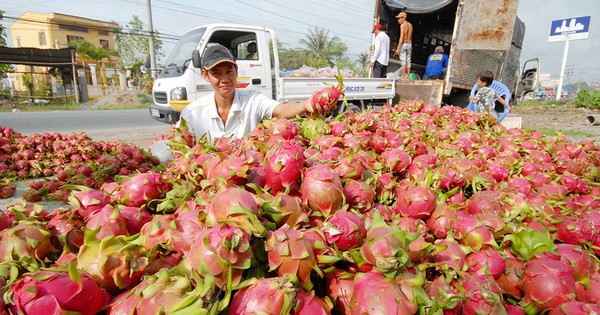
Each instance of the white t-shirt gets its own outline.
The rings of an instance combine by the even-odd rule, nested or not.
[[[218,114],[215,101],[214,91],[211,93],[187,105],[181,113],[181,117],[187,122],[189,131],[198,139],[204,134],[207,134],[207,139],[210,143],[216,138],[224,136],[236,138],[240,138],[245,136],[255,129],[257,125],[261,123],[263,119],[268,119],[272,118],[273,111],[279,102],[272,99],[257,91],[241,90],[236,90],[234,96],[233,102],[225,126]]]
[[[387,66],[389,62],[389,55],[390,39],[388,35],[384,31],[380,31],[375,38],[374,43],[374,49],[373,54],[371,58],[371,62],[377,61],[381,64]]]

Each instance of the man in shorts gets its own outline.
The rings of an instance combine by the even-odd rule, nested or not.
[[[409,79],[410,75],[411,60],[412,50],[412,43],[413,27],[411,23],[407,21],[407,14],[404,12],[400,12],[396,17],[400,25],[400,32],[398,44],[395,51],[395,55],[399,56],[401,67],[401,79],[405,80]]]

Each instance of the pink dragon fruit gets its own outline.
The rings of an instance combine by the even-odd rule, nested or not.
[[[247,285],[236,292],[229,307],[229,315],[242,315],[255,313],[284,315],[290,313],[294,305],[296,294],[293,283],[288,280],[286,276],[275,278],[253,278],[248,281]]]
[[[116,208],[126,225],[127,230],[130,235],[138,234],[145,223],[152,221],[152,215],[146,210],[138,207],[134,207],[120,206],[119,204]]]
[[[285,225],[275,231],[270,231],[265,245],[265,249],[268,255],[269,266],[271,271],[276,271],[280,277],[287,275],[293,282],[302,286],[306,285],[310,287],[311,283],[310,276],[313,270],[320,274],[322,273],[317,265],[317,261],[310,243],[304,236],[302,231],[292,229],[287,225]]]
[[[308,215],[302,205],[302,200],[298,197],[292,196],[284,193],[280,193],[274,196],[265,193],[262,197],[263,201],[260,206],[261,210],[261,217],[269,220],[275,223],[278,228],[286,224],[293,228],[299,227],[309,222]]]
[[[524,297],[521,302],[525,309],[528,313],[537,312],[541,312],[555,308],[566,302],[575,300],[575,280],[573,276],[575,269],[557,258],[547,257],[534,257],[533,259],[525,263],[521,282],[520,286],[524,293]]]
[[[360,212],[364,212],[372,208],[374,203],[375,195],[375,189],[370,185],[363,181],[350,180],[345,183],[343,190],[344,195],[347,203],[351,208],[356,210]]]
[[[327,284],[327,296],[333,301],[334,305],[333,310],[334,314],[351,314],[350,304],[353,293],[354,285],[354,278],[356,274],[339,269],[334,269],[326,274]]]
[[[325,219],[337,211],[342,207],[344,200],[343,187],[339,176],[332,170],[331,166],[323,164],[319,164],[305,169],[304,176],[300,189],[305,206],[313,211],[321,214]]]
[[[507,257],[505,261],[505,270],[495,281],[502,290],[505,295],[520,299],[523,297],[523,292],[518,285],[520,281],[523,270],[524,261],[515,257]]]
[[[505,272],[506,266],[505,261],[501,254],[494,249],[488,247],[472,253],[467,256],[467,264],[469,268],[467,272],[491,276],[495,279],[497,279]]]
[[[210,309],[218,311],[222,310],[226,301],[218,301],[211,284],[203,282],[198,279],[194,279],[194,283],[188,278],[174,273],[165,268],[150,276],[145,277],[139,284],[130,290],[124,292],[114,298],[106,308],[108,315],[133,314],[185,314],[186,312],[192,314],[209,314]]]
[[[392,173],[397,174],[401,173],[407,169],[411,165],[412,161],[411,156],[407,152],[402,149],[398,148],[389,148],[384,151],[380,156],[382,162],[385,169]]]
[[[296,297],[295,305],[291,314],[294,315],[330,315],[333,307],[331,300],[327,297],[321,298],[315,295],[315,291],[310,291],[298,290]]]
[[[70,195],[68,199],[70,205],[74,207],[82,218],[86,219],[96,212],[100,211],[103,207],[110,203],[110,198],[101,191],[81,186],[76,186],[81,190],[73,190]]]
[[[238,185],[243,185],[247,180],[249,167],[244,159],[235,155],[225,154],[210,154],[210,156],[203,165],[203,171],[206,178],[210,180],[213,179],[220,178],[231,184]]]
[[[215,285],[221,287],[226,283],[228,288],[238,285],[241,281],[242,273],[249,268],[251,263],[250,234],[242,228],[221,225],[210,228],[197,237],[186,254],[185,263],[190,270],[195,270],[201,275],[209,275],[214,276]]]
[[[333,85],[323,88],[312,95],[311,100],[311,104],[313,108],[317,107],[322,109],[325,114],[329,113],[337,108],[337,103],[341,97],[346,104],[345,93],[345,88],[343,83],[343,79],[340,73],[335,76],[338,82],[337,86],[333,86]]]
[[[209,227],[225,224],[246,229],[256,236],[259,237],[266,235],[266,229],[257,217],[259,213],[259,206],[253,194],[243,189],[236,187],[227,187],[218,191],[211,202],[206,207],[206,217],[205,224]]]
[[[359,216],[353,212],[341,210],[342,211],[338,211],[328,218],[324,225],[323,229],[328,243],[336,245],[339,250],[348,250],[360,246],[366,236],[367,232],[364,224],[364,220]]]
[[[289,191],[291,186],[297,182],[301,177],[305,159],[303,147],[299,144],[290,140],[284,142],[274,150],[269,151],[266,157],[266,163],[265,167],[266,171],[266,187],[273,194],[284,191]]]
[[[108,236],[101,240],[96,237],[95,232],[87,230],[85,237],[85,242],[81,247],[77,256],[77,267],[87,272],[99,285],[110,293],[115,294],[121,290],[131,288],[138,284],[145,272],[148,265],[148,261],[147,252],[144,247],[135,243],[136,237],[130,237],[121,235],[117,236]]]
[[[84,234],[81,228],[85,226],[83,220],[75,209],[56,209],[51,215],[46,227],[53,234],[52,243],[55,248],[64,250],[65,248],[72,252],[77,253],[79,248],[83,244],[84,238]]]
[[[52,233],[45,228],[44,225],[38,222],[24,220],[12,227],[5,230],[0,233],[0,261],[10,261],[15,260],[19,261],[21,266],[29,271],[33,271],[45,266],[46,257],[57,250],[52,246]]]
[[[389,277],[393,277],[403,268],[410,265],[410,258],[406,250],[409,244],[416,239],[419,235],[418,233],[406,233],[396,226],[391,226],[386,223],[378,212],[374,212],[373,218],[366,237],[360,250],[360,257],[354,256],[356,261],[362,260],[366,263],[376,268],[382,273]]]
[[[396,194],[397,200],[396,204],[394,206],[394,210],[401,215],[408,216],[419,219],[425,219],[429,217],[436,208],[436,196],[433,190],[422,185],[418,185],[416,186],[404,186],[399,189]]]
[[[580,301],[570,301],[562,304],[550,310],[546,315],[581,315],[596,314],[600,314],[600,305],[596,304],[579,302]]]
[[[161,173],[140,173],[127,178],[121,182],[117,193],[119,201],[126,206],[136,207],[140,207],[147,204],[151,201],[159,198],[165,194],[170,188],[171,184],[165,182]]]
[[[86,315],[92,315],[98,313],[111,299],[110,295],[99,287],[89,275],[84,272],[78,270],[71,264],[68,272],[57,269],[41,270],[23,276],[12,285],[8,297],[11,314],[65,314],[71,312]]]
[[[98,229],[96,236],[98,239],[102,239],[107,236],[126,235],[130,235],[128,231],[125,219],[120,214],[119,209],[109,205],[108,205],[99,211],[91,215],[86,223],[86,228],[90,230],[94,230]]]
[[[410,314],[415,314],[417,309],[404,293],[399,285],[391,279],[387,278],[377,270],[373,270],[367,273],[357,273],[354,282],[354,287],[350,304],[351,315],[374,314],[387,314],[391,315]]]
[[[466,315],[487,314],[501,314],[506,313],[505,306],[504,308],[502,294],[500,289],[493,279],[492,277],[476,274],[465,273],[458,283],[458,286],[462,288],[462,293],[465,297],[465,301],[463,302],[462,313]]]
[[[298,134],[298,128],[294,122],[288,119],[275,118],[277,119],[265,120],[263,123],[267,129],[270,134],[281,134],[284,139],[289,140],[295,138]]]
[[[445,315],[457,315],[461,314],[462,304],[463,304],[460,293],[456,287],[456,281],[451,279],[447,280],[442,274],[433,280],[426,283],[424,287],[425,291],[432,300],[443,310]]]

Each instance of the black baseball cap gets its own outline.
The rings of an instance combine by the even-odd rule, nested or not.
[[[201,59],[201,66],[208,70],[219,64],[223,62],[228,62],[232,64],[237,65],[233,56],[229,50],[225,46],[218,44],[207,47]]]

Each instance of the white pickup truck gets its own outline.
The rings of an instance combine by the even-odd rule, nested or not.
[[[326,86],[326,83],[337,84],[336,78],[310,78],[286,77],[281,75],[277,42],[277,38],[274,31],[264,27],[232,24],[209,24],[192,29],[182,36],[167,58],[165,68],[159,70],[158,76],[153,85],[153,96],[154,102],[150,107],[150,113],[154,119],[170,124],[178,121],[180,112],[187,104],[212,91],[212,87],[200,74],[200,56],[207,46],[219,43],[229,48],[238,63],[237,89],[245,89],[258,90],[281,102],[302,101],[318,90]],[[395,95],[395,80],[386,78],[344,78],[348,107],[338,106],[341,110],[362,110],[371,105],[391,103]],[[256,55],[249,51],[249,46],[256,46]]]

